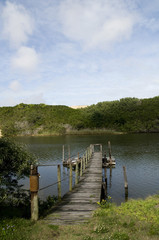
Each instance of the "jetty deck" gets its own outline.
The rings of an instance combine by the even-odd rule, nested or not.
[[[77,224],[85,222],[87,222],[90,217],[91,217],[92,213],[92,211],[96,209],[98,206],[97,202],[99,202],[101,197],[102,175],[102,151],[98,152],[94,152],[88,164],[85,172],[83,175],[80,179],[79,183],[74,187],[72,191],[67,193],[63,198],[61,202],[57,205],[47,217],[45,217],[46,222],[50,224],[60,225]]]

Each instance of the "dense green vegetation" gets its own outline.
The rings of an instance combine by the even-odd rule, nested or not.
[[[42,104],[20,104],[14,107],[0,107],[0,126],[3,135],[7,136],[18,135],[48,135],[71,134],[90,133],[90,131],[99,129],[108,130],[127,132],[159,132],[159,97],[156,97],[148,99],[126,98],[109,102],[101,102],[83,109],[73,109],[66,106],[54,106]]]
[[[48,225],[46,221],[40,220],[36,223],[29,220],[24,219],[20,218],[12,218],[0,219],[0,239],[5,240],[10,240],[14,239],[21,240],[32,240],[36,239],[43,240],[49,240],[54,239],[61,240],[65,239],[72,240],[134,240],[138,239],[141,240],[155,240],[159,239],[159,195],[155,195],[157,196],[150,197],[145,200],[131,200],[126,203],[122,203],[120,206],[116,206],[107,202],[104,202],[100,204],[101,207],[96,211],[95,211],[93,216],[88,223],[77,225],[68,225],[64,226]]]
[[[26,215],[26,209],[29,205],[30,200],[29,202],[30,197],[28,193],[22,189],[22,185],[20,184],[19,180],[24,178],[24,177],[29,175],[30,171],[30,164],[34,164],[36,161],[34,156],[27,152],[27,150],[22,145],[15,143],[9,139],[5,138],[1,137],[3,138],[0,138],[0,207],[1,217],[6,210],[10,213],[13,211],[14,213],[16,207],[25,209],[24,210],[24,215]]]
[[[36,135],[41,134],[45,135],[54,134],[63,134],[66,132],[66,128],[73,126],[74,128],[75,123],[80,118],[78,110],[77,111],[68,107],[64,106],[51,106],[43,104],[36,105],[34,104],[20,104],[14,107],[0,107],[0,125],[2,130],[2,134],[6,136],[19,135]]]

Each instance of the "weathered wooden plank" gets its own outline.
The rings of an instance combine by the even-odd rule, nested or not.
[[[101,190],[102,176],[102,154],[101,152],[98,152],[94,153],[88,164],[86,169],[83,175],[80,179],[80,182],[73,188],[71,192],[67,193],[62,200],[62,201],[58,206],[54,208],[53,213],[48,215],[45,219],[48,222],[52,224],[64,225],[67,224],[76,224],[87,221],[90,216],[92,215],[92,211],[96,209],[98,206],[97,202],[100,201]]]

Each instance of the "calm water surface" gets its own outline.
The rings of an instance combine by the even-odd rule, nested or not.
[[[78,151],[82,155],[85,150],[90,144],[101,143],[103,146],[103,152],[108,152],[107,142],[111,140],[112,150],[112,154],[116,160],[116,167],[112,170],[112,174],[110,174],[110,169],[107,169],[108,185],[108,195],[112,197],[113,201],[118,204],[125,200],[124,189],[123,165],[126,166],[129,190],[129,198],[144,198],[148,196],[159,192],[159,134],[130,134],[126,135],[80,136],[68,136],[34,137],[17,137],[16,141],[26,144],[29,151],[35,154],[38,160],[39,164],[62,164],[62,146],[65,145],[65,157],[68,157],[68,146],[70,144],[71,156],[77,156]],[[54,165],[49,167],[39,167],[39,172],[41,176],[40,181],[40,188],[42,188],[57,181],[57,169]],[[40,199],[44,199],[49,195],[57,195],[57,184],[39,192]],[[62,179],[66,179],[62,183],[62,193],[64,194],[69,190],[68,181],[69,170],[62,167]],[[25,188],[29,188],[29,181],[27,178],[24,182]]]

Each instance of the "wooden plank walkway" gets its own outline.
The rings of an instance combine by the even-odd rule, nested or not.
[[[97,202],[100,201],[101,194],[102,176],[102,152],[94,152],[94,153],[88,164],[84,174],[83,175],[80,179],[79,183],[72,191],[72,192],[67,193],[63,198],[60,204],[54,208],[52,213],[48,215],[45,219],[47,223],[52,224],[58,225],[77,224],[85,222],[87,222],[90,217],[91,217],[92,213],[92,211],[96,209],[98,206]]]

